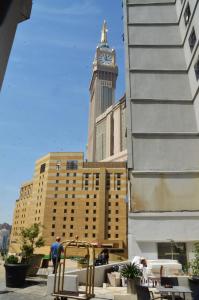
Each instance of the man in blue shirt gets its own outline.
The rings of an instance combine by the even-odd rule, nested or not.
[[[53,263],[53,274],[55,274],[57,268],[61,258],[61,253],[65,252],[64,251],[63,245],[61,245],[60,240],[61,242],[61,238],[60,237],[56,237],[56,242],[55,242],[51,245],[50,252],[50,256]],[[57,263],[57,267],[56,265]]]

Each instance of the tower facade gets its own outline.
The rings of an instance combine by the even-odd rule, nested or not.
[[[199,27],[198,19],[199,11],[199,2],[195,0],[138,0],[123,0],[125,32],[126,64],[126,73],[127,131],[130,212],[128,224],[129,236],[128,235],[129,257],[140,254],[151,259],[162,258],[169,258],[167,254],[170,242],[180,243],[180,247],[187,250],[186,256],[190,259],[194,241],[198,240],[199,222],[199,204],[198,200],[199,190],[199,162],[198,158],[199,146]],[[166,253],[162,251],[167,248]]]
[[[106,136],[103,127],[98,134],[98,138],[96,135],[96,118],[103,114],[115,101],[115,95],[116,81],[118,73],[118,68],[116,64],[116,57],[115,50],[110,48],[108,44],[107,35],[107,29],[106,22],[104,21],[101,34],[101,41],[97,47],[95,56],[93,64],[93,68],[92,77],[90,85],[90,111],[89,115],[88,138],[88,144],[87,155],[88,161],[96,161],[96,140],[100,138],[101,142],[102,148],[106,149]]]

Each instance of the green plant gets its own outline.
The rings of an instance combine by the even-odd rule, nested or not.
[[[18,257],[14,255],[11,255],[7,257],[5,261],[7,264],[17,264],[18,262]]]
[[[189,265],[192,271],[192,274],[195,276],[199,276],[199,242],[198,242],[194,244],[194,258],[190,263]]]
[[[133,263],[128,263],[130,264],[125,264],[122,268],[120,272],[122,277],[129,279],[134,279],[142,276],[142,272],[139,267],[139,266]]]
[[[35,248],[39,248],[43,246],[44,246],[44,242],[43,237],[40,236],[40,233],[41,225],[36,223],[27,228],[23,228],[21,231],[22,243],[21,249],[22,251],[22,258],[23,262],[27,262],[34,253]]]

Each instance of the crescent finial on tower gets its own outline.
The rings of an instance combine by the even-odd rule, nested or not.
[[[100,45],[105,47],[109,47],[108,46],[107,31],[108,33],[107,24],[105,20],[104,20],[101,33],[101,40]]]

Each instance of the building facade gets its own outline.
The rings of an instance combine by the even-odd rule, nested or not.
[[[198,157],[199,149],[199,59],[199,6],[197,0],[123,0],[124,14],[125,43],[126,59],[127,140],[129,179],[129,197],[130,205],[128,242],[129,240],[129,256],[141,254],[149,258],[155,258],[160,257],[160,249],[162,244],[167,245],[171,241],[182,244],[186,250],[187,258],[191,255],[193,243],[198,240],[199,224],[199,161]]]
[[[90,85],[90,108],[88,130],[88,134],[87,157],[88,161],[127,161],[125,130],[125,96],[117,103],[115,105],[115,95],[116,83],[118,72],[118,68],[116,62],[116,55],[115,50],[110,48],[108,44],[106,23],[104,20],[101,36],[101,42],[97,47],[93,65],[92,79]]]
[[[64,240],[73,240],[78,236],[79,240],[83,240],[91,242],[101,247],[108,246],[121,252],[120,256],[127,257],[127,205],[126,201],[127,185],[127,181],[126,164],[121,162],[107,163],[84,162],[83,153],[77,153],[57,152],[48,154],[36,162],[33,181],[25,183],[21,187],[19,200],[17,200],[13,219],[13,223],[10,246],[10,252],[20,252],[20,230],[35,223],[40,223],[45,243],[45,247],[39,250],[40,253],[49,253],[49,247],[58,235]]]
[[[126,128],[126,100],[125,95],[116,103],[111,106],[102,114],[96,118],[96,156],[95,154],[96,161],[127,161],[126,138],[125,132]]]
[[[14,38],[18,23],[19,23],[29,18],[31,13],[32,4],[32,0],[1,0],[0,3],[0,90],[2,85],[6,68],[8,61]]]

